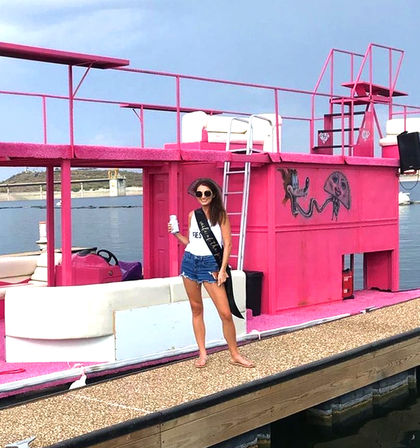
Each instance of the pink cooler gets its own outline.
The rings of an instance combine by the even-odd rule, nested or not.
[[[72,255],[72,285],[98,284],[122,281],[122,273],[120,267],[117,265],[112,265],[99,255],[92,253],[85,255],[76,254]],[[62,265],[60,264],[56,266],[56,285],[58,286],[62,285]]]

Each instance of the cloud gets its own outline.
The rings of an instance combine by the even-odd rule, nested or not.
[[[77,9],[83,9],[87,11],[101,7],[110,7],[118,5],[130,5],[132,2],[125,0],[120,1],[114,0],[73,0],[69,2],[66,0],[15,0],[12,2],[5,0],[0,0],[0,3],[2,7],[2,15],[6,15],[10,17],[16,16],[22,18],[30,16],[34,17],[36,16],[43,15],[49,11],[53,13],[59,12],[62,13],[73,11]]]
[[[91,0],[87,3],[83,0],[72,1],[71,6],[64,0],[55,0],[31,1],[19,0],[10,5],[3,8],[0,20],[0,40],[3,41],[72,51],[102,53],[120,56],[121,51],[129,55],[128,49],[141,42],[145,35],[142,31],[145,21],[145,17],[148,13],[146,9],[134,6],[129,2],[116,2],[112,0]]]

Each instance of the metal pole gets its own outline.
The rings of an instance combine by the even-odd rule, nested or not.
[[[178,250],[178,243],[177,239],[172,237],[173,238],[169,238],[169,252],[168,256],[169,264],[169,276],[175,276],[179,275]],[[169,169],[168,192],[173,192],[178,191],[178,162],[170,162]],[[178,199],[177,195],[171,194],[169,197],[169,214],[178,215],[179,210],[178,205]]]
[[[61,161],[61,218],[62,262],[62,281],[63,285],[72,285],[71,257],[72,241],[72,227],[71,204],[71,161],[67,159]]]
[[[280,145],[279,126],[279,118],[278,120],[279,113],[278,94],[278,90],[276,89],[274,90],[275,98],[275,109],[276,117],[275,115],[276,133],[276,145],[277,153],[281,152],[280,151]]]
[[[74,157],[74,105],[73,82],[73,74],[72,67],[70,64],[68,67],[68,79],[69,101],[69,132],[71,151],[71,156]]]
[[[181,133],[180,112],[180,78],[178,75],[176,78],[176,118],[177,122],[176,125],[177,139],[177,143],[178,149],[180,149],[181,143]]]
[[[43,116],[43,128],[44,144],[48,143],[47,142],[47,122],[46,103],[46,99],[44,95],[42,98]]]
[[[140,117],[141,135],[141,148],[144,148],[144,142],[145,144],[144,137],[144,111],[143,104],[140,109]]]
[[[67,159],[61,161],[61,235],[62,257],[62,285],[71,285],[72,283],[71,256],[72,242],[72,227],[71,204],[71,161]],[[71,64],[68,67],[69,112],[69,134],[71,150],[71,157],[74,157],[74,104],[73,81],[73,73]]]
[[[47,270],[48,286],[55,286],[55,257],[54,253],[55,249],[55,234],[54,225],[55,221],[54,198],[54,166],[48,166],[46,170],[47,179],[46,192],[46,200],[47,214],[46,218],[47,224]]]

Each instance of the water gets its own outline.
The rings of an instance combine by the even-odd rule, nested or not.
[[[116,255],[118,259],[126,261],[141,261],[143,256],[143,230],[142,226],[143,206],[143,196],[126,196],[124,197],[79,198],[72,199],[72,242],[72,246],[95,247],[107,249]],[[36,243],[39,237],[38,222],[46,220],[45,200],[37,201],[22,201],[0,202],[1,229],[0,238],[0,253],[5,254],[38,250]],[[55,208],[55,220],[56,248],[61,247],[61,237],[60,208]]]
[[[381,416],[369,419],[358,425],[343,431],[339,434],[327,434],[321,430],[306,425],[304,413],[294,415],[283,420],[277,428],[280,432],[277,436],[280,443],[273,443],[272,448],[363,448],[367,447],[384,448],[420,448],[420,401],[418,397],[416,400],[411,399],[411,404],[405,404],[405,408],[384,409]]]
[[[400,289],[410,289],[419,287],[420,283],[420,203],[407,206],[399,206],[400,224]],[[410,197],[412,201],[420,202],[420,183],[414,182],[403,182],[401,190],[409,189]]]
[[[404,182],[401,187],[401,191],[409,190],[411,200],[418,203],[399,207],[400,231],[400,247],[399,255],[400,277],[400,290],[420,288],[420,182]],[[354,286],[357,291],[363,289],[363,254],[355,254]]]
[[[109,250],[115,254],[117,258],[126,261],[142,261],[143,255],[143,230],[142,226],[143,206],[143,196],[126,196],[125,197],[79,198],[72,199],[73,213],[72,229],[73,233],[73,246],[80,246],[104,248]],[[39,238],[38,223],[46,219],[45,200],[37,201],[22,201],[0,202],[1,229],[0,236],[0,254],[30,251],[39,249],[35,242]],[[399,206],[400,220],[400,289],[411,289],[420,287],[420,203],[407,206]],[[363,289],[363,258],[361,254],[355,254],[355,289]],[[414,182],[405,182],[403,187],[410,188],[415,187],[410,192],[410,196],[413,201],[420,201],[420,182],[417,186]],[[56,207],[55,214],[56,247],[61,247],[60,215],[60,209]]]

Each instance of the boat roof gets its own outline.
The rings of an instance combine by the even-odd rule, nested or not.
[[[0,42],[0,56],[37,61],[61,64],[81,66],[89,66],[93,68],[97,68],[104,69],[120,67],[129,65],[129,60],[72,52],[51,49],[17,44],[12,43]]]

